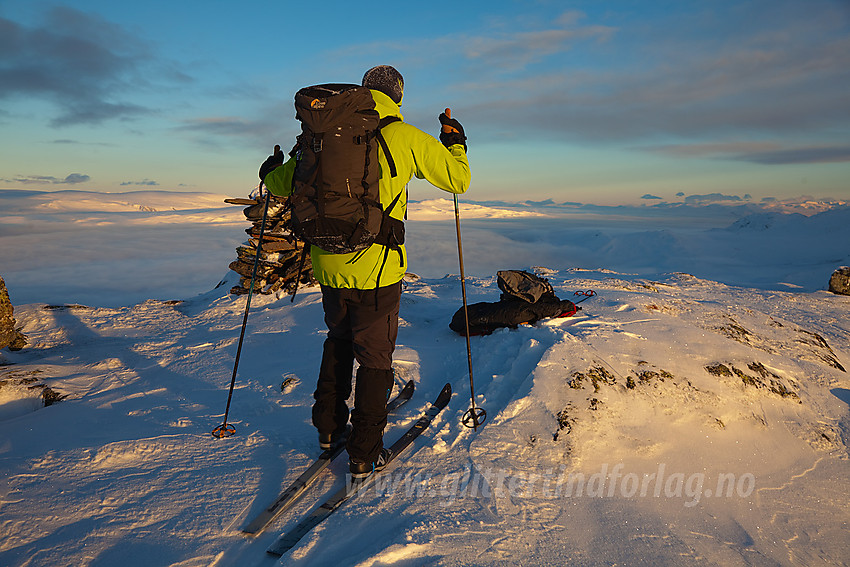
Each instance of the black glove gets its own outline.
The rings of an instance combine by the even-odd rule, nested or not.
[[[445,112],[440,114],[439,120],[442,126],[439,138],[442,143],[448,148],[452,145],[457,144],[463,145],[465,152],[467,149],[466,138],[462,124]]]
[[[284,154],[281,150],[279,145],[275,145],[274,153],[267,158],[260,167],[259,172],[259,177],[261,181],[264,181],[265,177],[272,171],[283,164],[284,158]]]

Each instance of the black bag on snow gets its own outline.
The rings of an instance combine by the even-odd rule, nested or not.
[[[553,317],[568,317],[574,315],[579,309],[572,301],[559,299],[548,281],[528,272],[513,270],[497,272],[497,284],[503,293],[499,302],[481,302],[468,305],[469,325],[470,335],[485,335],[504,327],[515,328],[522,323],[534,323],[541,319]],[[466,334],[463,306],[455,312],[449,326],[452,330],[462,335]]]
[[[534,303],[530,303],[515,299],[496,302],[482,302],[468,305],[470,335],[487,335],[502,327],[515,328],[521,324],[532,324],[542,319],[554,317],[568,317],[574,315],[579,308],[569,300],[561,300],[556,297],[553,299],[544,299]],[[464,312],[462,306],[454,315],[449,325],[452,330],[465,336]]]
[[[293,230],[296,237],[325,251],[338,254],[357,252],[377,243],[396,248],[404,242],[404,222],[390,217],[389,213],[398,201],[397,197],[384,212],[380,202],[378,148],[380,143],[390,167],[390,175],[396,177],[395,167],[386,143],[380,133],[381,128],[399,119],[395,117],[380,119],[369,89],[358,85],[340,84],[326,84],[302,88],[295,95],[296,118],[301,122],[302,132],[298,137],[294,150],[297,158],[291,195]]]
[[[502,292],[502,300],[513,299],[519,299],[532,303],[544,298],[556,298],[553,287],[547,280],[529,272],[516,270],[503,270],[497,272],[497,284]]]

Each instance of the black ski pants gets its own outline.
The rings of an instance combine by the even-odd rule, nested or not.
[[[328,330],[316,390],[314,394],[313,422],[320,433],[331,433],[342,430],[348,421],[349,415],[347,400],[351,395],[353,360],[357,360],[359,364],[355,389],[354,409],[351,413],[352,430],[347,447],[350,458],[364,462],[374,462],[383,447],[383,432],[386,425],[386,403],[393,386],[392,356],[397,336],[401,287],[399,283],[371,290],[343,289],[322,286],[322,301]]]

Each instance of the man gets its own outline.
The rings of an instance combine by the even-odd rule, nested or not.
[[[386,403],[394,384],[392,362],[397,332],[402,279],[407,269],[407,256],[403,244],[390,247],[376,243],[361,252],[346,254],[332,254],[314,246],[310,250],[314,275],[321,285],[325,319],[328,329],[315,393],[312,417],[319,434],[321,448],[331,448],[345,433],[350,416],[352,426],[347,441],[351,473],[354,478],[363,478],[384,466],[388,457],[382,438],[387,419]],[[397,176],[391,177],[387,158],[382,149],[378,152],[381,175],[379,182],[380,202],[386,211],[395,200],[389,214],[400,221],[406,217],[407,201],[405,187],[413,176],[427,180],[440,189],[453,193],[465,193],[471,180],[463,129],[458,121],[442,114],[440,140],[404,122],[399,109],[402,103],[404,84],[401,74],[392,66],[382,65],[366,71],[361,85],[370,89],[380,118],[395,117],[400,119],[383,127],[381,131],[395,165]],[[290,195],[295,162],[294,158],[283,164],[283,153],[276,152],[260,168],[260,177],[274,195]],[[358,361],[353,412],[349,413],[347,401],[350,395],[354,359]]]

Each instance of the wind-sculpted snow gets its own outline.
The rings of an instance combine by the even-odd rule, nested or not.
[[[417,392],[385,434],[392,443],[449,380],[456,392],[447,409],[398,462],[362,494],[308,536],[283,559],[288,565],[375,565],[396,562],[413,565],[786,564],[839,564],[845,560],[850,505],[847,439],[850,432],[850,326],[850,299],[826,292],[766,291],[673,272],[649,277],[610,270],[549,268],[534,269],[549,280],[560,298],[588,288],[598,292],[575,317],[543,321],[471,339],[477,404],[488,411],[488,420],[475,432],[459,422],[470,403],[465,341],[447,327],[461,301],[459,277],[406,279],[395,365],[398,384],[415,379]],[[346,464],[341,458],[300,503],[257,540],[245,540],[239,529],[307,466],[318,451],[309,413],[323,338],[321,298],[317,288],[303,289],[293,305],[288,297],[260,296],[253,300],[230,416],[237,435],[218,440],[209,433],[222,419],[245,299],[228,295],[228,285],[181,301],[150,300],[123,308],[33,303],[15,310],[31,345],[17,353],[3,353],[0,381],[28,376],[65,398],[46,408],[31,402],[4,413],[7,404],[30,398],[25,389],[0,390],[0,417],[5,433],[0,445],[0,565],[25,566],[65,564],[142,566],[195,565],[240,566],[267,565],[266,545],[343,481]],[[468,278],[469,301],[495,301],[499,296],[495,276]]]

